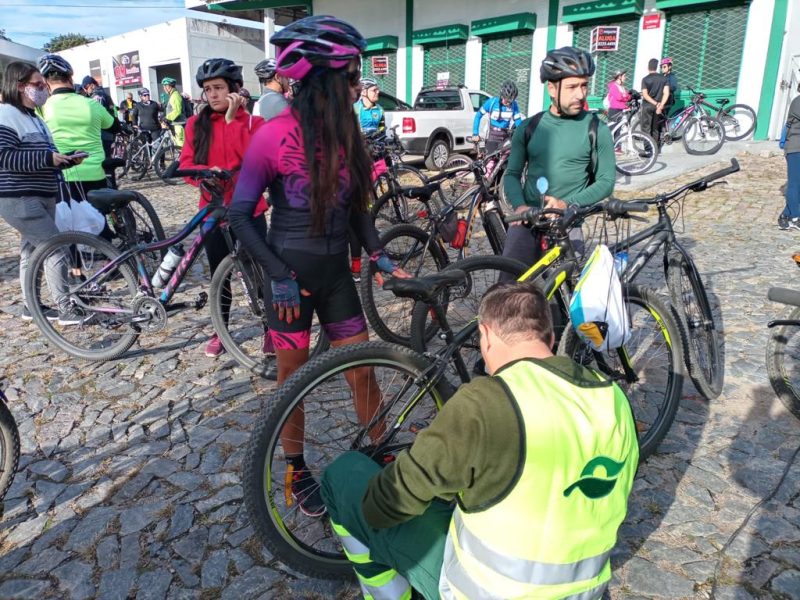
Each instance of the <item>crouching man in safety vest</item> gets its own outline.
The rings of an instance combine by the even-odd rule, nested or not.
[[[490,377],[480,377],[461,387],[409,449],[383,469],[363,454],[349,452],[338,459],[324,472],[321,491],[334,527],[357,574],[365,599],[411,599],[412,587],[427,599],[499,599],[526,598],[594,600],[602,597],[612,576],[609,558],[625,513],[639,458],[636,430],[629,405],[620,387],[569,359],[551,354],[553,336],[549,305],[535,286],[513,282],[495,285],[484,297],[479,310],[480,346]],[[456,508],[440,500],[457,501]]]

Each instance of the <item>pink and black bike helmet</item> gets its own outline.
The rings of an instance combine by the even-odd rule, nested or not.
[[[666,57],[661,60],[660,65],[662,66],[666,65],[670,65],[670,67],[673,63],[672,59],[670,57]]]
[[[300,80],[307,76],[314,66],[319,66],[334,69],[344,69],[352,59],[360,55],[366,47],[366,40],[353,26],[332,16],[319,15],[307,17],[292,23],[271,37],[270,42],[279,48],[276,59],[277,63],[277,73],[293,79]]]

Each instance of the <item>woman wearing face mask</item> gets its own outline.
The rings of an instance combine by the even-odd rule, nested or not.
[[[37,245],[59,232],[55,224],[55,204],[59,192],[60,170],[78,164],[81,160],[57,152],[51,135],[44,123],[34,111],[48,100],[48,88],[39,70],[27,63],[13,62],[6,67],[1,91],[0,112],[0,216],[21,235],[20,259],[20,279],[24,294],[24,281],[30,256]],[[81,321],[66,299],[66,263],[54,255],[45,264],[46,281],[53,296],[55,308],[45,310],[46,316],[62,325],[73,325]],[[30,312],[26,304],[21,311],[23,320],[31,320]]]
[[[252,116],[245,110],[246,100],[240,93],[243,83],[241,67],[224,58],[213,58],[205,61],[197,71],[196,80],[202,91],[202,99],[206,104],[197,114],[190,117],[186,124],[186,136],[180,159],[181,169],[224,169],[234,173],[233,180],[225,182],[224,195],[224,204],[229,206],[245,152],[252,136],[264,123],[262,117]],[[222,230],[218,229],[204,239],[204,245],[212,275],[229,252]],[[251,213],[255,227],[266,235],[266,223],[264,215],[267,206],[263,196],[259,196]],[[226,351],[215,333],[205,348],[206,356],[217,357]],[[199,203],[200,208],[209,203],[210,195],[202,190]],[[263,349],[265,353],[272,353],[269,337],[265,332]],[[187,178],[188,183],[198,186],[198,181]],[[230,292],[222,296],[230,299]],[[229,305],[222,309],[227,313]]]

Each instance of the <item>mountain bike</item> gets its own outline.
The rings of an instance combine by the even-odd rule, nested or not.
[[[513,209],[505,194],[504,178],[508,160],[511,150],[511,133],[501,146],[493,153],[487,154],[486,149],[474,137],[466,139],[473,142],[475,156],[478,160],[482,161],[484,184],[497,198],[502,208],[505,213],[512,213]],[[448,197],[453,200],[463,195],[468,190],[477,184],[477,176],[470,168],[475,160],[466,155],[458,154],[451,154],[442,169],[448,171],[454,169],[463,169],[463,175],[451,180],[450,184],[443,190]],[[513,132],[513,126],[509,132]]]
[[[715,154],[722,146],[726,138],[724,125],[715,117],[710,115],[700,107],[701,96],[694,94],[689,105],[674,115],[665,119],[663,125],[660,129],[661,144],[669,144],[681,138],[686,153],[694,155],[708,155]]]
[[[501,254],[505,243],[506,229],[497,199],[486,187],[482,161],[477,160],[469,168],[478,183],[452,203],[445,199],[442,189],[449,178],[460,176],[460,170],[446,171],[434,176],[426,186],[403,189],[406,197],[415,199],[422,207],[417,224],[397,224],[384,231],[380,237],[384,250],[391,259],[413,276],[426,275],[442,269],[451,261],[450,253],[457,259],[463,258],[473,249],[475,224],[479,216],[490,248],[494,254]],[[366,317],[376,334],[384,340],[405,345],[409,343],[408,327],[413,304],[406,299],[400,299],[377,285],[372,276],[370,261],[362,261],[361,298]],[[437,203],[431,200],[438,196]]]
[[[616,163],[616,170],[622,174],[630,176],[643,174],[650,170],[657,160],[659,152],[658,146],[650,136],[635,128],[633,117],[639,110],[639,103],[640,95],[633,90],[631,90],[632,98],[627,102],[627,106],[624,110],[609,121],[608,125],[613,138]]]
[[[175,179],[165,176],[168,167],[180,157],[180,149],[176,143],[174,135],[175,131],[173,124],[167,121],[162,121],[164,128],[154,140],[150,132],[139,130],[135,138],[128,144],[127,169],[133,179],[141,180],[147,173],[152,168],[158,177],[166,183],[171,184],[177,183]]]
[[[212,322],[226,350],[241,364],[253,372],[265,376],[271,366],[262,353],[263,336],[266,332],[266,311],[263,301],[264,277],[261,268],[234,242],[225,220],[227,209],[223,204],[222,187],[217,183],[231,180],[231,172],[211,170],[177,170],[177,163],[166,175],[172,177],[189,177],[200,181],[200,186],[211,195],[211,202],[201,209],[179,233],[165,240],[138,244],[122,251],[99,237],[77,232],[60,233],[38,247],[31,260],[25,283],[31,302],[40,302],[45,260],[51,256],[67,261],[69,277],[68,293],[69,303],[84,316],[79,324],[61,327],[45,319],[42,307],[38,305],[32,310],[33,320],[48,340],[64,352],[84,360],[105,361],[119,357],[129,349],[140,335],[161,331],[167,326],[168,316],[190,308],[198,310],[208,302],[209,294],[201,291],[193,301],[173,303],[172,299],[189,270],[201,252],[204,238],[220,227],[231,253],[220,265],[213,276],[210,289]],[[150,269],[146,256],[155,251],[164,251],[179,244],[199,227],[199,232],[159,293],[152,282],[155,271]],[[105,190],[104,198],[108,203],[124,202],[130,197],[128,192]],[[313,352],[325,351],[329,342],[320,333]]]
[[[773,287],[768,290],[768,300],[789,306],[782,318],[770,320],[767,326],[771,330],[766,347],[766,367],[771,386],[781,401],[794,416],[800,419],[800,339],[800,291],[784,288]],[[791,257],[800,268],[800,253],[796,253]]]
[[[697,104],[703,107],[709,115],[716,117],[721,123],[725,131],[725,139],[733,141],[737,141],[745,139],[754,131],[757,124],[757,115],[753,108],[745,104],[731,104],[729,99],[718,99],[716,106],[706,100],[706,94],[690,89],[697,99]]]
[[[14,418],[8,406],[8,401],[4,391],[6,385],[4,380],[0,380],[0,502],[4,498],[12,482],[18,466],[20,455],[20,441],[18,428]]]
[[[290,495],[281,440],[289,416],[302,404],[305,414],[304,453],[306,464],[317,479],[332,461],[347,450],[358,450],[381,462],[411,446],[418,432],[428,424],[455,390],[447,376],[452,362],[456,363],[460,381],[470,381],[469,371],[460,354],[462,346],[474,343],[478,324],[474,318],[463,328],[454,332],[448,324],[447,308],[440,302],[447,289],[465,285],[467,274],[455,268],[426,277],[411,279],[392,279],[385,285],[399,297],[431,305],[446,336],[446,346],[435,353],[422,354],[403,347],[383,342],[369,342],[338,348],[304,365],[277,391],[260,416],[246,451],[243,482],[245,503],[251,520],[266,548],[284,563],[310,576],[332,578],[348,576],[351,568],[327,519],[317,519],[304,516]],[[676,324],[666,308],[648,292],[632,287],[627,301],[658,323],[649,344],[635,348],[640,353],[623,349],[615,354],[616,368],[611,364],[611,353],[597,353],[591,364],[602,374],[627,387],[649,384],[655,393],[666,385],[671,404],[657,414],[656,430],[641,431],[644,459],[668,429],[677,404],[676,386],[680,389],[681,367],[680,347],[670,344],[670,336],[680,335]],[[380,390],[380,406],[371,416],[358,416],[355,407],[363,403],[362,388],[349,385],[356,370],[369,372],[372,384],[364,388],[368,394]],[[653,355],[656,341],[669,348],[651,361],[664,376],[658,382],[649,378],[650,372],[641,368],[641,361]],[[627,391],[639,426],[643,418],[637,407],[641,397]],[[620,203],[603,205],[616,215],[627,215],[627,208]],[[566,241],[563,249],[569,257],[564,266],[574,258]],[[574,271],[575,265],[564,271],[568,281]],[[634,319],[634,337],[638,326],[638,312]]]

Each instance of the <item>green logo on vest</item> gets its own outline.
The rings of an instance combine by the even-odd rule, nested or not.
[[[607,457],[600,456],[594,458],[588,462],[582,471],[579,480],[572,484],[564,490],[563,495],[567,498],[575,488],[579,488],[582,493],[587,497],[591,499],[599,499],[609,494],[613,489],[617,480],[617,476],[625,464],[625,461],[619,463]],[[600,477],[596,476],[596,471],[598,467],[602,467],[605,472],[605,477]]]

